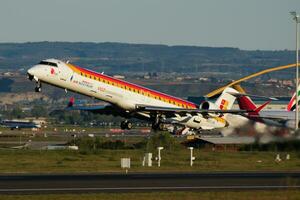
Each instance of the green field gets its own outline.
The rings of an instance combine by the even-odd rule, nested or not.
[[[110,193],[88,194],[79,194],[41,195],[4,195],[0,196],[0,200],[48,200],[52,199],[61,200],[97,200],[101,199],[110,200],[137,200],[148,200],[152,199],[159,200],[197,200],[199,199],[204,200],[209,200],[213,199],[222,200],[268,200],[295,200],[300,198],[300,190],[283,190],[261,191],[254,191],[249,191],[213,192],[162,192],[140,193]]]
[[[60,173],[111,172],[124,172],[120,167],[120,157],[131,157],[131,168],[128,172],[165,172],[196,171],[200,172],[213,171],[299,171],[300,167],[300,153],[290,152],[291,160],[284,160],[278,163],[274,161],[277,153],[273,152],[215,152],[195,149],[194,154],[196,158],[193,168],[189,166],[189,150],[185,149],[169,150],[162,150],[162,156],[161,167],[157,168],[157,161],[153,162],[154,167],[142,167],[142,161],[145,150],[99,150],[94,153],[66,150],[43,150],[39,151],[35,150],[10,150],[0,150],[0,173]],[[282,159],[287,153],[281,153]],[[153,151],[155,157],[157,152]]]

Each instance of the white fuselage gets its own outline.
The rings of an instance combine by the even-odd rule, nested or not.
[[[28,74],[32,75],[37,82],[44,82],[64,89],[69,90],[88,96],[105,101],[120,108],[128,113],[133,112],[136,110],[137,105],[142,105],[162,107],[196,109],[196,105],[190,102],[165,94],[124,81],[120,80],[82,68],[54,59],[48,59],[33,67],[28,70]],[[203,118],[201,114],[194,116],[181,116],[177,115],[173,119],[179,122],[183,120],[182,124],[194,128],[199,129],[203,128],[208,129],[224,127],[226,123],[220,119],[212,118]],[[136,113],[150,119],[150,114],[146,112],[138,112]]]

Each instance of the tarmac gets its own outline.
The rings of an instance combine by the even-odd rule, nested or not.
[[[300,172],[250,172],[252,173],[238,172],[200,173],[131,173],[125,174],[125,170],[123,174],[57,174],[41,175],[37,174],[27,175],[0,175],[0,194],[34,194],[67,193],[105,192],[144,192],[167,191],[204,191],[211,190],[215,191],[234,190],[263,190],[286,189],[300,189]]]

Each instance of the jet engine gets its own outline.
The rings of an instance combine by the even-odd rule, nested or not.
[[[204,102],[200,104],[199,109],[209,110],[210,109],[220,109],[213,103],[208,101],[204,101]]]

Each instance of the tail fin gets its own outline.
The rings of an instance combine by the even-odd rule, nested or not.
[[[246,96],[241,96],[237,98],[238,103],[241,110],[256,110],[257,108],[257,107],[253,101],[252,101],[250,97]]]
[[[290,100],[290,101],[287,106],[287,110],[290,111],[294,111],[296,107],[296,102],[295,104],[296,100],[296,93],[294,93],[291,99]],[[299,92],[298,94],[298,98],[299,98]],[[298,104],[299,104],[299,100],[298,99]]]
[[[242,96],[237,98],[238,103],[241,110],[250,110],[252,111],[247,114],[254,116],[258,116],[260,111],[267,105],[271,102],[271,100],[267,101],[263,104],[261,106],[257,107],[253,101],[252,101],[250,97],[246,96]]]
[[[67,106],[68,107],[72,107],[74,105],[75,99],[74,97],[71,97]]]
[[[221,109],[222,110],[227,110],[232,108],[235,100],[236,100],[236,97],[229,93],[238,93],[238,91],[232,88],[229,87],[225,89],[216,101],[215,103],[217,107]]]
[[[296,93],[295,91],[291,99],[290,100],[290,101],[287,106],[287,110],[290,111],[295,111],[296,107]],[[298,104],[299,106],[300,96],[300,83],[298,86],[298,93],[297,91],[298,99]]]
[[[244,96],[238,96],[237,99],[239,106],[240,109],[243,110],[250,110],[252,111],[247,114],[252,115],[259,115],[259,112],[267,105],[271,102],[271,100],[276,100],[276,98],[267,97],[263,97],[270,99],[270,100],[265,102],[265,103],[258,107],[257,106],[252,100],[250,96],[255,96],[253,95],[247,95],[245,91],[239,84],[234,84],[236,85],[231,86],[242,94],[244,94]],[[261,95],[260,97],[262,97]]]

